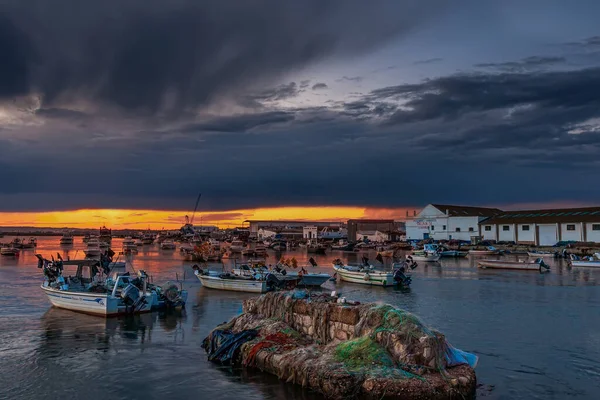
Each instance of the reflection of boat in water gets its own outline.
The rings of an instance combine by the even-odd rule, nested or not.
[[[484,249],[478,248],[469,250],[469,255],[491,255],[500,254],[499,250],[492,246],[488,246],[488,247]]]
[[[99,318],[95,316],[72,312],[63,309],[52,307],[41,317],[42,328],[45,332],[42,336],[45,349],[54,356],[64,351],[65,355],[72,352],[75,344],[80,355],[82,351],[89,350],[95,351],[107,349],[115,339],[119,340],[118,344],[122,349],[121,339],[142,343],[151,342],[153,335],[160,334],[160,328],[166,332],[171,332],[187,319],[185,311],[179,312],[157,312],[134,315],[125,315],[112,318]]]
[[[136,277],[110,268],[108,258],[101,261],[87,259],[83,260],[50,261],[37,254],[39,262],[37,266],[43,270],[45,279],[41,287],[53,306],[79,312],[104,316],[143,313],[158,309],[184,307],[187,299],[187,291],[178,289],[176,285],[171,284],[163,287],[149,283],[147,275],[143,270],[139,270]]]
[[[11,246],[7,247],[1,247],[0,250],[0,255],[5,256],[11,257],[15,257],[19,256],[20,251],[17,249]]]

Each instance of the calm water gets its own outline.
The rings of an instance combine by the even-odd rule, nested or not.
[[[132,399],[198,398],[249,399],[316,399],[315,395],[259,373],[236,374],[207,362],[200,342],[213,327],[240,312],[242,300],[252,296],[204,289],[193,275],[189,263],[182,260],[177,251],[160,251],[157,246],[146,246],[132,258],[134,267],[148,271],[157,283],[175,279],[176,273],[190,292],[187,309],[180,315],[149,314],[137,317],[104,319],[52,308],[39,288],[42,277],[32,250],[24,250],[19,259],[0,257],[0,399]],[[326,286],[359,301],[383,301],[416,313],[427,323],[443,332],[456,347],[479,354],[478,379],[486,388],[479,390],[478,397],[489,399],[597,399],[600,385],[600,270],[583,269],[569,270],[553,260],[550,274],[522,271],[486,271],[475,268],[472,259],[442,261],[441,265],[421,265],[414,271],[413,286],[410,292],[340,283]],[[59,247],[57,238],[40,238],[37,251],[47,257],[58,251],[76,258],[83,256],[81,238],[68,251]],[[355,263],[361,255],[333,253],[316,257],[322,271],[332,272],[330,259],[341,256]],[[306,260],[306,254],[292,253],[300,260]],[[120,241],[115,240],[113,248],[120,248]]]

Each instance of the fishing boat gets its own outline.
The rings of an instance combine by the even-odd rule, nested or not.
[[[342,239],[340,239],[337,244],[333,244],[331,247],[332,250],[341,251],[353,251],[354,247],[354,244],[346,241]]]
[[[30,237],[28,241],[22,240],[21,240],[20,244],[20,248],[23,249],[32,249],[36,247],[37,245],[37,239],[33,237]]]
[[[469,255],[494,255],[499,254],[499,250],[492,246],[488,246],[487,248],[483,249],[473,249],[469,250]]]
[[[442,256],[438,253],[434,253],[422,251],[416,251],[406,256],[407,261],[433,262],[438,262],[441,257]]]
[[[505,269],[520,270],[543,271],[549,271],[550,267],[546,264],[544,262],[542,258],[539,258],[534,261],[515,261],[493,260],[481,260],[477,262],[479,268],[494,269]]]
[[[219,241],[213,238],[210,238],[209,240],[209,244],[211,245],[213,249],[218,250],[216,251],[220,250],[221,244]]]
[[[138,247],[133,243],[129,243],[125,244],[124,242],[122,250],[124,254],[137,254],[138,252]]]
[[[323,244],[316,241],[309,241],[306,248],[308,253],[317,254],[326,254],[326,252],[327,246]]]
[[[135,240],[130,236],[128,236],[124,238],[122,243],[124,247],[127,245],[135,245]]]
[[[233,240],[230,246],[229,247],[229,251],[232,253],[241,253],[244,249],[245,247],[243,241],[239,240]]]
[[[312,273],[308,272],[302,267],[300,272],[292,271],[288,271],[285,266],[278,263],[273,269],[269,270],[265,265],[263,260],[250,260],[247,264],[238,265],[233,269],[233,273],[240,276],[256,276],[256,274],[265,275],[269,273],[274,274],[280,281],[293,280],[297,286],[319,287],[331,279],[331,275],[324,273]]]
[[[87,244],[87,248],[83,251],[87,258],[88,257],[95,257],[99,256],[102,252],[99,241],[95,239],[90,239]]]
[[[103,316],[110,316],[124,314],[134,314],[148,312],[156,309],[185,307],[188,293],[173,284],[162,287],[151,284],[146,273],[142,271],[137,271],[137,276],[133,276],[126,272],[114,271],[107,267],[103,267],[98,260],[68,260],[50,261],[37,254],[38,260],[38,267],[42,269],[45,278],[41,288],[53,306],[74,311]]]
[[[600,268],[600,253],[595,253],[594,256],[581,257],[571,254],[568,260],[568,265],[571,267],[581,267]]]
[[[16,248],[12,246],[7,246],[9,247],[4,247],[0,248],[0,255],[5,256],[14,257],[18,257],[20,252],[19,249]]]
[[[555,258],[557,254],[552,252],[538,251],[528,251],[527,253],[529,257],[533,257],[536,258],[540,257],[551,258]]]
[[[104,226],[99,229],[99,241],[102,242],[110,243],[112,240],[112,230],[107,228]]]
[[[260,244],[257,244],[254,249],[254,255],[257,257],[266,257],[267,255],[267,249],[264,245]]]
[[[68,246],[69,245],[73,245],[74,241],[73,235],[69,232],[65,232],[59,241],[60,245]]]
[[[367,285],[382,286],[382,287],[393,286],[395,283],[393,274],[389,272],[375,270],[372,266],[351,266],[345,265],[338,259],[334,261],[334,269],[340,278],[340,280],[355,283]]]
[[[142,243],[145,245],[149,245],[154,243],[154,236],[150,233],[145,233],[142,238]]]
[[[175,243],[171,240],[167,240],[169,239],[162,241],[161,245],[160,243],[160,248],[163,250],[175,250],[176,248],[176,247]]]
[[[143,245],[143,244],[142,240],[138,238],[138,239],[135,240],[134,244],[138,247],[144,246]]]
[[[232,291],[256,293],[267,293],[267,284],[266,280],[258,280],[236,276],[232,274],[226,273],[215,275],[208,273],[201,273],[195,270],[195,274],[202,284],[203,286],[211,289],[215,289]]]

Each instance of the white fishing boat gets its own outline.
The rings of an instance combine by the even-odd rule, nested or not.
[[[175,243],[171,240],[167,240],[169,239],[162,241],[162,243],[160,245],[161,249],[164,250],[175,250],[176,248],[176,247]]]
[[[244,250],[245,246],[242,240],[233,240],[230,246],[229,247],[229,251],[232,253],[240,253]]]
[[[542,258],[539,258],[534,261],[515,261],[493,260],[481,260],[477,262],[479,268],[494,269],[503,269],[522,270],[543,271],[547,271],[550,269],[548,265],[545,264]]]
[[[125,248],[126,245],[135,245],[135,240],[130,236],[128,236],[124,238],[122,244]]]
[[[389,272],[375,270],[372,266],[367,267],[361,266],[351,266],[343,265],[340,263],[336,263],[337,259],[334,263],[334,269],[340,278],[340,280],[360,284],[386,287],[389,286],[393,286],[395,283],[393,274]]]
[[[485,249],[473,249],[469,250],[469,255],[492,255],[499,254],[499,250],[492,246],[489,246]]]
[[[124,254],[137,254],[138,252],[138,247],[134,244],[136,243],[129,243],[125,244],[124,242],[123,247],[123,249],[122,250]]]
[[[572,267],[581,267],[596,268],[600,268],[600,253],[595,253],[593,257],[590,256],[582,258],[571,254],[568,261],[568,265]]]
[[[68,233],[64,233],[59,242],[61,246],[62,245],[66,245],[64,246],[73,245],[74,241],[74,239],[71,233],[67,232]]]
[[[20,251],[14,247],[10,246],[6,247],[4,247],[0,248],[0,255],[4,256],[15,257],[19,256]]]
[[[526,253],[529,255],[527,256],[536,258],[540,257],[549,258],[554,258],[556,255],[556,253],[539,251],[530,251]]]
[[[232,270],[233,274],[241,276],[258,278],[265,277],[270,273],[276,276],[279,281],[295,281],[295,284],[299,286],[306,286],[317,287],[322,285],[331,279],[331,275],[324,273],[311,273],[306,271],[303,267],[299,272],[286,270],[286,269],[278,264],[274,269],[269,270],[264,264],[264,260],[249,260],[248,264],[244,264],[238,265]]]
[[[144,246],[142,245],[144,244],[142,240],[138,238],[138,239],[135,240],[134,244],[138,247]]]
[[[256,293],[266,293],[268,288],[267,285],[267,281],[264,279],[257,280],[250,277],[244,277],[233,274],[226,273],[218,274],[203,271],[197,268],[194,268],[194,273],[203,285],[208,288],[222,290]]]
[[[88,257],[95,257],[99,256],[102,252],[99,241],[95,239],[90,239],[87,244],[87,246],[85,250],[84,249],[84,254]]]
[[[209,240],[209,244],[211,245],[213,249],[218,250],[216,251],[220,250],[221,244],[219,241],[213,238],[210,238]]]
[[[413,253],[406,256],[407,261],[428,262],[438,262],[441,257],[442,256],[438,253],[424,252],[413,252]]]
[[[103,316],[149,312],[155,309],[170,307],[184,307],[187,299],[187,291],[178,289],[176,285],[171,285],[165,288],[150,284],[145,271],[138,271],[137,276],[131,276],[125,273],[102,268],[97,260],[48,261],[37,255],[39,260],[38,267],[43,269],[45,279],[41,287],[53,306],[74,311]],[[67,271],[73,267],[75,271]]]
[[[142,243],[145,245],[149,245],[154,243],[154,235],[150,233],[147,233],[143,235],[142,239]]]

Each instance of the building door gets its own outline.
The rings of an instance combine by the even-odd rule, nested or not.
[[[557,235],[557,229],[556,225],[538,225],[539,232],[538,243],[541,246],[552,246],[556,244],[558,240]]]
[[[423,235],[423,239],[425,240],[429,239],[430,236],[429,233],[424,233]]]

